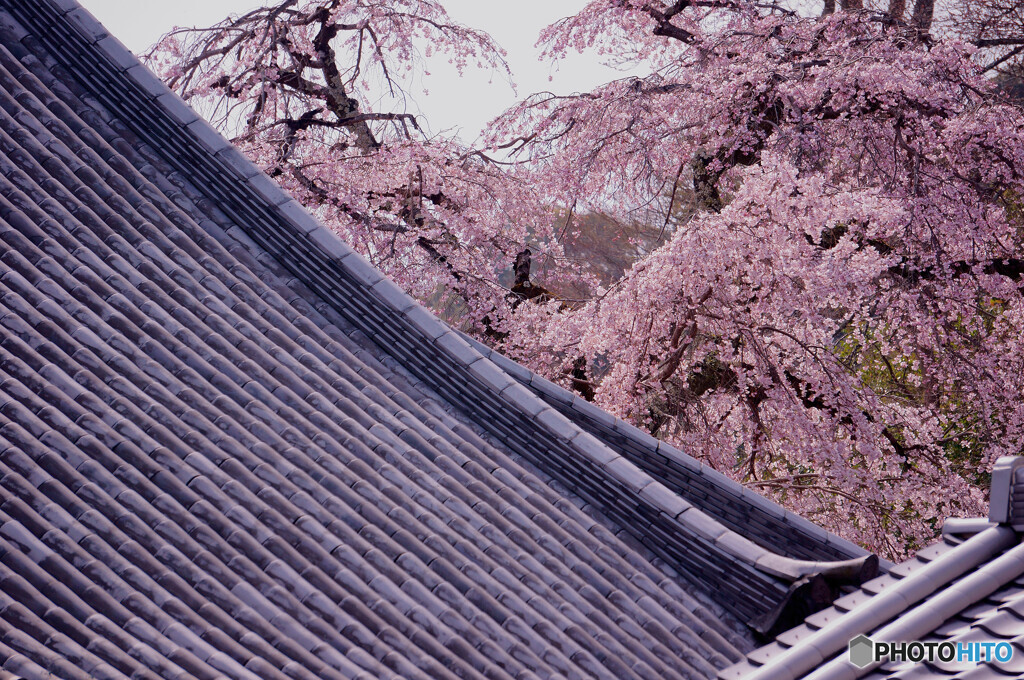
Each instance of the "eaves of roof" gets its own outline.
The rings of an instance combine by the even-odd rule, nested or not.
[[[964,680],[989,680],[1024,676],[1024,547],[1020,533],[1024,526],[1024,457],[1000,458],[993,471],[988,519],[946,520],[942,538],[880,577],[836,600],[832,606],[815,614],[719,674],[720,680],[834,680],[881,679],[934,680],[957,678]],[[864,635],[873,642],[975,643],[1008,645],[1002,660],[989,653],[967,648],[963,658],[884,659],[855,664],[848,645]]]

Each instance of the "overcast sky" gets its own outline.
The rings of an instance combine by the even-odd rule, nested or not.
[[[538,51],[534,46],[539,31],[547,25],[582,8],[587,0],[442,0],[450,15],[459,22],[489,32],[508,52],[508,58],[520,97],[536,91],[547,90],[563,93],[589,90],[595,85],[625,75],[595,63],[595,58],[578,57],[563,62],[556,71],[538,60]],[[501,76],[469,70],[461,80],[442,58],[431,65],[431,74],[423,83],[430,94],[413,93],[421,111],[433,132],[456,128],[466,142],[472,142],[483,125],[516,101],[517,95]],[[174,26],[208,26],[228,16],[271,2],[255,0],[80,0],[101,22],[129,48],[138,53],[143,52]]]

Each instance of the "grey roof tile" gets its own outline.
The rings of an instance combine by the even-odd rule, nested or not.
[[[563,404],[571,404],[575,398],[574,395],[563,388],[536,374],[532,374],[530,380],[530,385],[542,395]]]
[[[175,93],[169,91],[160,95],[154,100],[155,104],[159,106],[178,123],[182,125],[187,125],[199,119],[199,116]]]
[[[572,439],[572,443],[573,447],[595,463],[600,466],[605,466],[622,456],[614,451],[614,449],[587,432],[581,432]]]
[[[238,173],[242,178],[248,179],[262,173],[258,167],[233,145],[219,150],[216,154],[217,159],[229,166],[233,171]],[[150,78],[155,81],[153,88],[167,88],[151,71],[143,67],[137,67],[126,72],[142,85]]]
[[[114,36],[109,35],[97,41],[97,47],[103,51],[120,69],[127,70],[138,64],[138,61],[134,54],[127,48]]]
[[[287,193],[283,191],[275,181],[263,174],[259,174],[248,179],[248,185],[263,199],[275,206],[281,205],[292,199]],[[161,97],[156,101],[162,101],[165,97]]]
[[[435,343],[444,350],[450,356],[461,365],[468,366],[481,359],[480,355],[454,331],[449,331],[435,339]]]
[[[28,31],[18,22],[9,16],[0,17],[0,29],[7,35],[9,40],[14,41],[20,41],[29,36]]]
[[[353,251],[342,260],[345,271],[365,287],[369,287],[383,279],[383,275],[361,255]]]
[[[229,142],[205,120],[201,118],[187,124],[188,133],[195,139],[208,151],[214,154],[231,146]]]
[[[473,375],[484,383],[493,392],[499,394],[504,390],[513,386],[515,383],[514,379],[506,373],[497,368],[493,363],[486,359],[482,359],[473,363],[469,366],[469,370]]]
[[[290,197],[289,200],[278,206],[278,210],[296,230],[304,234],[309,234],[318,231],[326,229],[316,221],[302,205]]]
[[[339,260],[348,255],[353,250],[346,245],[335,235],[326,229],[317,229],[309,233],[309,238],[320,248],[326,253],[332,257]]]
[[[501,398],[532,418],[543,410],[545,406],[540,400],[536,399],[532,393],[520,384],[513,382],[500,391]]]
[[[376,296],[400,312],[404,313],[417,304],[414,300],[393,282],[387,279],[382,279],[375,284],[370,288]]]
[[[90,12],[80,6],[66,13],[65,16],[87,41],[94,43],[109,35],[105,28],[96,19]]]
[[[623,458],[619,456],[603,464],[602,467],[615,479],[622,483],[631,492],[638,493],[648,485],[654,482],[653,478],[643,472]]]
[[[570,421],[553,409],[549,408],[542,411],[534,417],[535,422],[539,423],[547,428],[550,433],[559,438],[568,441],[578,435],[578,429],[574,427]]]
[[[80,7],[80,4],[75,0],[51,0],[51,3],[56,11],[60,16]]]
[[[659,511],[664,513],[673,518],[678,518],[678,516],[693,507],[686,500],[674,493],[659,482],[655,482],[644,487],[640,492],[640,496],[645,499],[654,504]]]
[[[576,400],[573,404],[574,410],[584,418],[589,419],[598,424],[608,427],[614,426],[616,421],[615,417],[591,403],[585,400]]]

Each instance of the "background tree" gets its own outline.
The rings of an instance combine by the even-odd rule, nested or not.
[[[518,176],[452,139],[427,135],[415,116],[406,111],[410,99],[402,85],[423,72],[425,61],[437,53],[446,57],[461,71],[472,66],[509,74],[502,50],[485,34],[454,22],[437,0],[289,0],[225,20],[207,29],[175,29],[150,52],[150,61],[175,90],[201,108],[245,152],[335,231],[406,289],[422,299],[458,300],[451,308],[466,316],[467,328],[501,328],[509,290],[498,281],[527,241],[534,244],[535,258],[560,257],[549,229],[550,219]],[[556,277],[569,274],[569,267],[551,267]]]

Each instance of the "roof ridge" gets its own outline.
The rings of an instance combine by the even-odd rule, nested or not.
[[[1011,532],[1010,548],[993,559],[981,565],[928,600],[901,614],[897,620],[872,633],[882,640],[918,640],[935,628],[935,621],[944,621],[962,611],[966,603],[973,603],[986,597],[1000,588],[1005,583],[1024,574],[1024,547],[1015,531],[1005,526],[990,528],[967,541],[973,540],[993,531]],[[840,656],[808,675],[806,680],[855,680],[883,664],[874,662],[856,670],[851,669],[847,659]],[[947,583],[937,583],[937,587],[944,587]]]
[[[692,470],[733,496],[737,502],[746,503],[767,515],[777,518],[789,528],[799,531],[811,538],[831,546],[848,557],[862,556],[869,553],[865,549],[784,508],[768,498],[740,484],[714,468],[706,465],[680,449],[603,410],[569,390],[528,369],[494,348],[489,347],[465,334],[461,334],[463,338],[524,386],[530,388],[544,401],[565,413],[578,424],[584,420],[588,431],[607,429],[623,436],[649,453],[667,457],[673,464]],[[639,459],[633,461],[636,465],[664,483],[669,484],[664,474]],[[884,571],[893,564],[886,560],[879,563]]]

